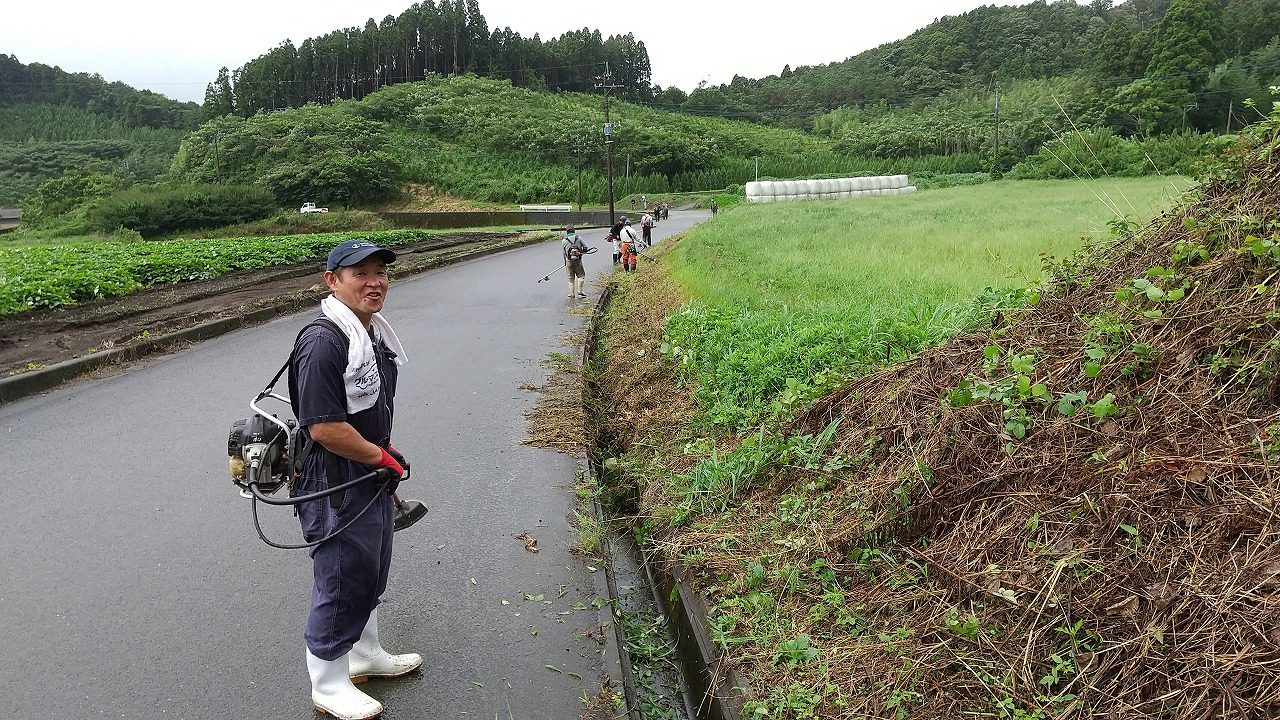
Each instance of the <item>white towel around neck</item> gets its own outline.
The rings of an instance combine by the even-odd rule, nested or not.
[[[356,413],[372,407],[377,400],[381,387],[381,376],[378,369],[373,343],[369,333],[351,309],[331,294],[321,302],[321,312],[344,332],[348,339],[348,355],[344,378],[348,413]],[[372,316],[371,327],[376,335],[395,355],[394,362],[398,367],[407,361],[403,347],[389,324],[378,312]]]

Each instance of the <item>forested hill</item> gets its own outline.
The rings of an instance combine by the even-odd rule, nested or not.
[[[1280,0],[1132,0],[1112,8],[1109,0],[1080,4],[1071,0],[1040,1],[1016,7],[984,6],[958,16],[944,17],[907,37],[824,66],[784,68],[780,74],[759,79],[736,77],[731,83],[697,89],[687,97],[671,89],[657,98],[660,104],[693,113],[727,114],[806,127],[821,113],[841,107],[892,109],[925,105],[955,91],[992,90],[996,83],[1083,73],[1111,98],[1126,87],[1130,106],[1189,104],[1182,89],[1194,95],[1205,90],[1215,69],[1232,58],[1245,58],[1280,35]],[[1280,66],[1247,73],[1254,90],[1276,76]],[[1148,81],[1147,86],[1128,87],[1136,81]]]
[[[74,73],[39,63],[23,64],[15,56],[0,54],[0,107],[11,107],[22,104],[54,105],[84,110],[106,121],[118,122],[128,127],[172,128],[191,130],[201,121],[198,104],[174,100],[148,90],[138,90],[121,82],[108,82],[98,74]],[[55,136],[60,131],[51,128],[44,131],[45,136],[30,138],[40,140],[64,139]],[[9,139],[12,133],[6,132],[4,139]]]
[[[209,118],[233,113],[247,118],[260,110],[298,107],[309,102],[325,104],[340,99],[359,99],[387,85],[422,80],[428,74],[444,75],[471,74],[510,81],[514,86],[538,89],[590,92],[607,62],[620,96],[635,100],[651,99],[649,56],[644,45],[631,34],[608,36],[587,27],[544,42],[538,35],[526,39],[508,27],[491,31],[475,0],[427,0],[414,4],[397,16],[388,15],[379,22],[371,18],[363,26],[340,29],[295,45],[288,40],[230,73],[225,67],[206,91],[205,109]]]
[[[165,171],[182,138],[199,124],[202,112],[199,104],[179,102],[150,91],[136,89],[120,82],[108,82],[97,74],[73,73],[38,63],[24,64],[13,56],[0,54],[0,207],[13,207],[42,181],[55,177],[70,169],[92,165],[122,177],[145,181],[154,179]]]

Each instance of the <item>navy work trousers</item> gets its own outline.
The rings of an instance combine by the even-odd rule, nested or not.
[[[346,490],[340,504],[335,508],[328,497],[299,505],[299,517],[305,538],[310,542],[325,536],[347,523],[373,499],[373,505],[353,525],[336,537],[311,548],[314,581],[305,636],[307,646],[311,653],[322,660],[331,661],[346,655],[360,636],[387,585],[392,554],[394,507],[392,497],[382,487],[384,483],[372,480]],[[324,477],[307,477],[305,473],[299,482],[298,495],[313,492],[327,488]]]

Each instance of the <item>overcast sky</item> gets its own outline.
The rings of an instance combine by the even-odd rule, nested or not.
[[[960,14],[985,4],[1010,5],[1024,2],[964,0],[789,0],[764,4],[699,0],[648,0],[637,2],[597,0],[479,0],[490,29],[509,27],[527,38],[538,32],[544,40],[583,27],[598,29],[603,35],[631,33],[649,49],[654,84],[692,90],[703,79],[713,85],[730,81],[735,73],[752,78],[776,74],[785,66],[816,65],[842,60],[862,51],[901,38],[943,16]],[[310,0],[304,3],[275,0],[220,0],[196,5],[170,0],[10,0],[0,12],[0,54],[14,55],[23,63],[39,62],[73,72],[88,72],[184,100],[202,101],[205,88],[223,65],[234,69],[289,38],[295,43],[342,27],[363,26],[367,19],[400,14],[413,0]]]

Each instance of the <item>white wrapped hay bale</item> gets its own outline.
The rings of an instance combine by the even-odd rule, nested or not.
[[[904,174],[900,175],[895,175],[891,177],[893,182],[892,187],[899,188],[903,188],[909,185],[908,176]]]
[[[749,202],[754,198],[763,194],[761,188],[761,183],[757,181],[747,182],[745,186],[745,195]]]

